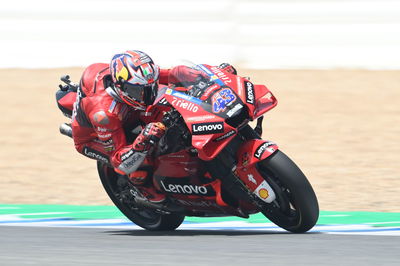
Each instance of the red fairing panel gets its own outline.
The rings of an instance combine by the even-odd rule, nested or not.
[[[254,192],[263,200],[267,200],[268,196],[272,196],[266,188],[266,183],[264,179],[259,172],[256,166],[257,163],[267,158],[279,149],[275,143],[263,140],[256,139],[248,141],[241,146],[237,153],[237,161],[238,163],[235,171],[237,175],[250,190]]]
[[[247,167],[265,159],[275,152],[278,148],[277,144],[272,142],[259,139],[254,139],[246,142],[242,145],[238,151],[237,155],[238,167]]]
[[[59,104],[67,109],[72,111],[73,109],[73,105],[76,99],[76,92],[70,92],[68,93],[58,101]]]
[[[261,116],[268,111],[276,106],[278,102],[274,95],[269,90],[266,86],[262,85],[255,85],[254,88],[256,99],[255,104],[255,108],[253,114],[251,117],[253,120]]]
[[[211,160],[215,158],[228,144],[232,137],[236,135],[237,130],[230,126],[224,123],[224,127],[226,127],[227,133],[207,135],[192,135],[192,143],[193,147],[197,149],[198,151],[199,158],[203,160]]]
[[[156,168],[155,174],[161,176],[179,177],[196,176],[198,171],[200,170],[200,167],[198,159],[190,155],[187,150],[183,150],[178,152],[170,154],[159,156],[161,157],[156,158],[156,165],[155,170]]]

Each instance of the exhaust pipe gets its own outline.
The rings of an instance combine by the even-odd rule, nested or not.
[[[72,138],[72,131],[71,124],[64,123],[60,125],[59,129],[61,134],[69,137]]]

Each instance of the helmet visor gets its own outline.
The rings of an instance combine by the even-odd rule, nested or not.
[[[124,94],[131,99],[140,103],[147,105],[151,105],[154,101],[156,93],[157,88],[157,84],[156,83],[144,85],[136,84],[131,84],[127,82],[124,82],[121,88]]]

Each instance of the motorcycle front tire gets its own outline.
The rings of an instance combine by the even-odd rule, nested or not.
[[[277,225],[291,232],[298,233],[302,233],[311,229],[316,223],[319,216],[319,207],[316,195],[311,185],[304,174],[292,160],[281,151],[277,150],[276,152],[258,164],[258,168],[263,177],[271,186],[274,190],[277,197],[274,202],[268,205],[262,212],[267,218]]]

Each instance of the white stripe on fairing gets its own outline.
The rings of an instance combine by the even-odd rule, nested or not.
[[[113,54],[129,49],[137,49],[147,51],[159,65],[166,67],[176,64],[178,59],[187,59],[199,63],[218,64],[225,61],[239,67],[258,68],[338,68],[400,69],[400,54],[398,50],[400,43],[400,2],[393,0],[297,0],[271,0],[267,1],[253,0],[203,0],[200,6],[197,0],[172,0],[168,1],[154,0],[143,1],[105,0],[99,2],[91,0],[68,0],[63,1],[43,0],[19,0],[17,5],[0,5],[0,33],[1,39],[0,68],[19,67],[29,68],[52,67],[86,66],[94,62],[109,62]],[[113,16],[109,15],[109,5],[122,7]],[[151,10],[152,17],[148,12],[133,12],[139,5],[141,11]]]

